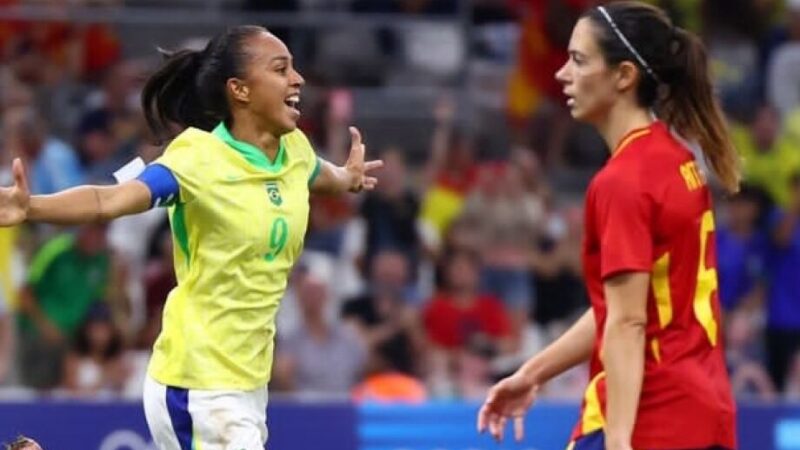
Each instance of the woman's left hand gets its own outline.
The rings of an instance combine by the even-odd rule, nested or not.
[[[374,189],[378,181],[376,177],[370,176],[367,173],[383,166],[383,161],[379,160],[365,161],[365,149],[360,132],[354,125],[349,128],[351,136],[351,146],[349,155],[344,167],[348,174],[350,179],[349,192],[359,192],[363,190],[370,190]]]

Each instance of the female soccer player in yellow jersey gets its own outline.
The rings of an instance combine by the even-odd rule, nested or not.
[[[162,67],[147,81],[142,97],[146,121],[158,137],[174,138],[161,157],[149,165],[138,178],[113,186],[83,186],[46,196],[30,196],[22,163],[15,159],[13,166],[15,186],[0,189],[0,226],[11,226],[27,220],[66,224],[109,220],[158,206],[168,206],[175,245],[174,261],[178,284],[168,296],[163,315],[163,329],[154,346],[144,390],[144,408],[148,424],[158,447],[164,450],[263,450],[267,437],[266,420],[267,388],[272,365],[276,314],[290,270],[300,254],[307,225],[310,191],[339,192],[372,189],[378,181],[366,173],[382,165],[380,161],[364,162],[365,149],[358,130],[351,128],[352,144],[346,165],[338,167],[317,157],[304,134],[295,127],[300,114],[297,108],[304,80],[292,65],[292,56],[284,43],[260,26],[238,26],[214,37],[202,51],[185,50],[169,55]]]

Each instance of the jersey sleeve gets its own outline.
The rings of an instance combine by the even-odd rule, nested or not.
[[[208,184],[204,182],[203,174],[208,172],[204,158],[204,143],[199,136],[195,136],[195,132],[190,129],[182,133],[171,142],[162,155],[150,164],[150,166],[162,166],[172,175],[178,186],[178,202],[187,203],[200,196],[204,185]],[[151,171],[150,175],[154,175],[157,180],[163,180],[164,173],[156,174]],[[154,192],[153,187],[148,185],[151,189],[154,199],[161,190]]]
[[[180,200],[180,188],[177,180],[170,170],[165,166],[157,163],[148,165],[145,169],[136,179],[144,183],[150,191],[151,195],[150,207],[167,206],[171,206]]]
[[[642,188],[640,179],[632,169],[631,174],[618,172],[606,177],[596,186],[594,202],[597,231],[600,240],[601,268],[601,275],[603,279],[621,272],[632,271],[650,271],[653,263],[653,204],[647,192]]]
[[[287,138],[289,146],[294,150],[296,149],[298,155],[305,162],[308,182],[308,186],[311,186],[316,179],[320,172],[322,167],[322,161],[316,153],[311,143],[305,134],[299,129],[297,129],[289,134]]]

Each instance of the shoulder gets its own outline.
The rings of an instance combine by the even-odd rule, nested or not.
[[[175,137],[167,146],[164,151],[164,155],[168,155],[179,154],[186,157],[206,154],[209,148],[218,147],[223,144],[218,138],[211,133],[195,128],[190,127],[185,130]]]
[[[309,159],[317,157],[310,141],[303,131],[298,128],[286,134],[282,137],[286,150],[293,154],[300,154]]]
[[[312,147],[310,141],[304,132],[299,128],[295,128],[294,130],[282,136],[287,145]]]
[[[217,164],[222,156],[225,144],[218,138],[211,133],[195,128],[187,128],[170,142],[156,162],[164,165],[181,178],[192,177],[203,177],[211,171],[201,169]]]
[[[659,123],[651,128],[651,132],[635,140],[609,161],[592,182],[592,188],[597,191],[606,192],[624,197],[659,191],[664,184],[678,179],[680,165],[694,161],[694,156],[687,146],[670,133],[666,126]]]
[[[640,158],[627,158],[623,161],[620,154],[620,160],[612,160],[598,172],[591,182],[589,190],[591,197],[604,197],[609,195],[614,196],[622,195],[627,196],[640,193],[644,190],[646,176],[643,172],[648,166],[642,163]]]

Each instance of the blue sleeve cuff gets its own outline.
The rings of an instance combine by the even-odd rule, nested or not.
[[[145,169],[136,179],[142,181],[149,189],[151,193],[151,207],[170,206],[176,203],[179,199],[179,185],[173,173],[165,166],[161,164],[150,164]]]

